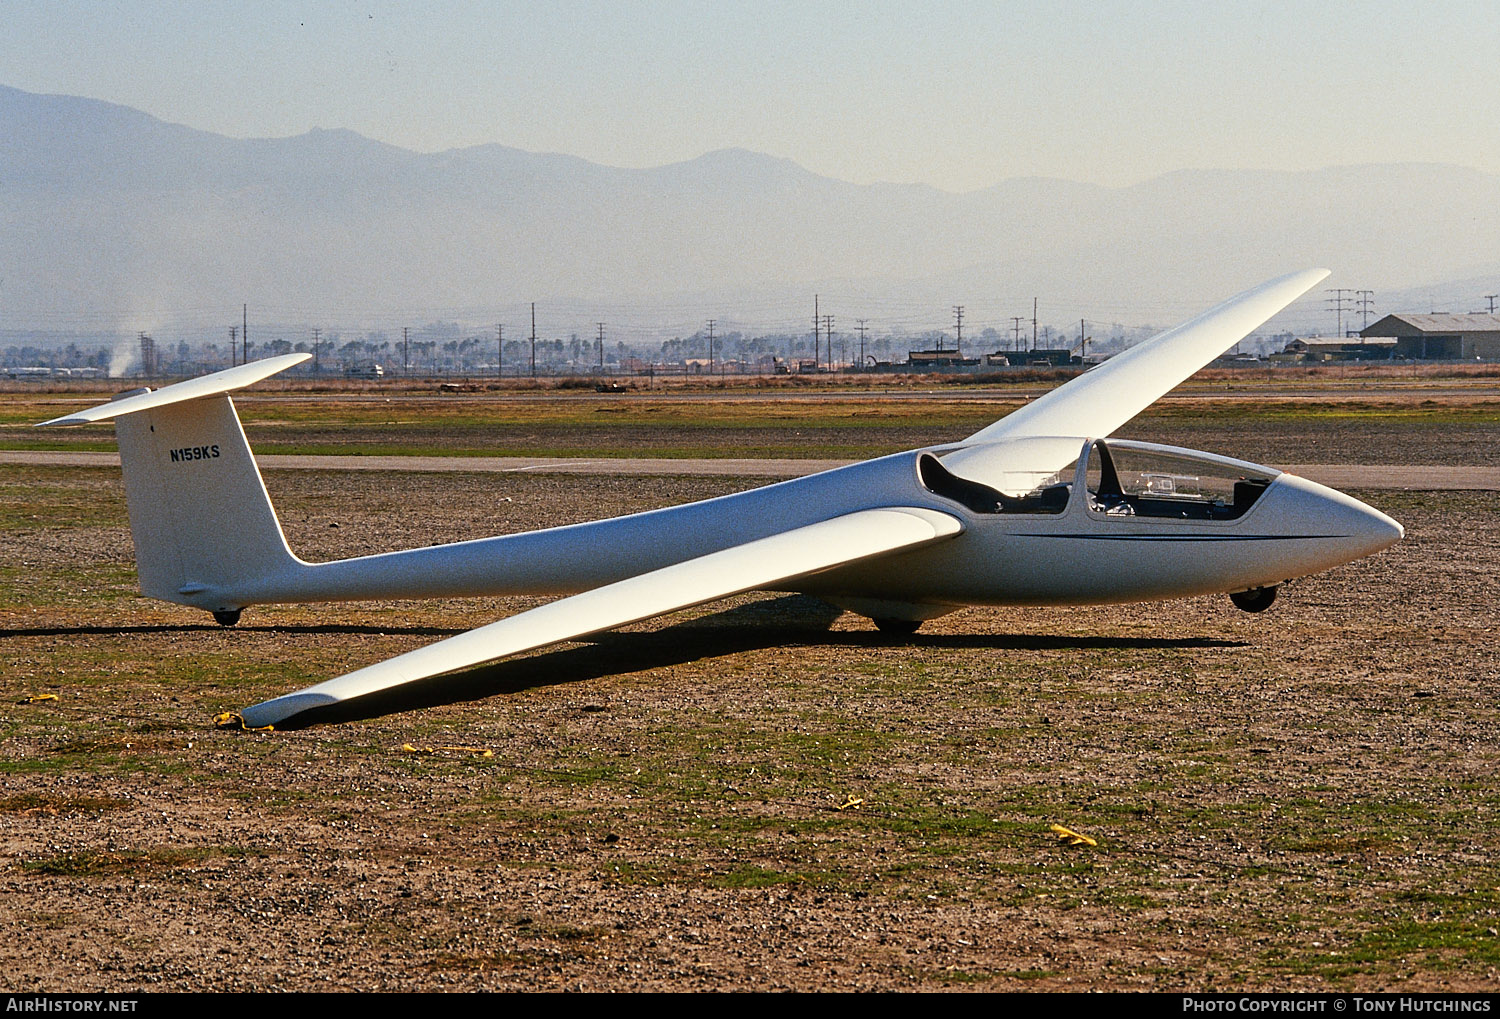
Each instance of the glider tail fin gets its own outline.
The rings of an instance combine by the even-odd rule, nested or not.
[[[250,583],[295,570],[302,565],[290,551],[228,392],[304,359],[299,355],[268,371],[269,361],[242,366],[257,373],[233,369],[152,391],[125,394],[110,403],[44,424],[70,424],[114,418],[141,591],[147,597],[208,609],[222,622],[232,622],[244,606],[234,593]]]
[[[243,583],[295,563],[230,398],[221,395],[132,414],[115,422],[141,590],[147,596],[227,613],[244,606],[233,603],[233,590]]]

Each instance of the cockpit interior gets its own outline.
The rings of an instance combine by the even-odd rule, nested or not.
[[[1082,475],[1089,512],[1112,518],[1140,517],[1185,520],[1236,520],[1249,511],[1279,472],[1242,461],[1166,446],[1122,440],[1092,440],[1083,451],[1084,468]],[[938,455],[922,453],[917,464],[919,480],[929,491],[983,514],[1062,514],[1068,507],[1080,475],[1077,459],[1040,479],[1030,490],[1013,494],[961,476],[946,467]]]

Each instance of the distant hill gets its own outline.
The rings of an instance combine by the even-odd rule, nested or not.
[[[1169,321],[1271,275],[1315,264],[1336,270],[1328,285],[1388,291],[1500,274],[1500,177],[1449,165],[1352,165],[1302,173],[1185,170],[1116,190],[1052,179],[1014,179],[965,195],[912,185],[857,185],[818,176],[787,160],[729,149],[668,166],[634,171],[492,145],[431,154],[413,153],[342,130],[316,130],[293,138],[236,140],[159,121],[139,111],[88,99],[0,89],[0,328],[142,327],[163,319],[225,323],[240,304],[331,323],[417,313],[481,320],[530,300],[661,308],[685,321],[722,312],[800,330],[813,292],[830,294],[841,314],[915,323],[922,313],[940,325],[954,302],[970,306],[968,322],[1006,327],[1039,294],[1050,315],[1132,323]]]

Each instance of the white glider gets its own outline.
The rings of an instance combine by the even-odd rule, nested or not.
[[[139,391],[45,425],[115,420],[142,594],[204,609],[229,626],[246,606],[265,603],[506,594],[555,594],[569,597],[244,710],[247,725],[269,725],[306,711],[754,589],[804,592],[870,617],[884,630],[903,632],[964,605],[1110,603],[1225,592],[1248,612],[1268,608],[1279,584],[1371,554],[1403,536],[1399,523],[1346,495],[1270,468],[1186,449],[1109,438],[1119,427],[1327,276],[1326,270],[1308,270],[1270,281],[1108,361],[959,443],[909,451],[730,496],[580,525],[323,563],[304,562],[289,550],[228,393],[301,362],[309,355],[278,356],[152,391]]]

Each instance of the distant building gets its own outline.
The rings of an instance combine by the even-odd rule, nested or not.
[[[1270,355],[1269,361],[1316,361],[1387,360],[1392,359],[1397,340],[1387,337],[1373,337],[1356,340],[1321,337],[1292,339],[1279,353]]]
[[[1063,367],[1082,363],[1082,359],[1074,356],[1072,350],[1061,348],[1034,348],[1024,352],[1026,364],[1032,366],[1046,366]]]
[[[979,358],[963,358],[957,349],[943,349],[908,351],[908,364],[913,369],[971,366],[979,364]]]
[[[1427,360],[1500,360],[1500,315],[1485,313],[1457,314],[1434,313],[1430,314],[1394,314],[1386,316],[1359,333],[1366,343],[1381,338],[1393,343],[1394,357],[1400,359]]]

